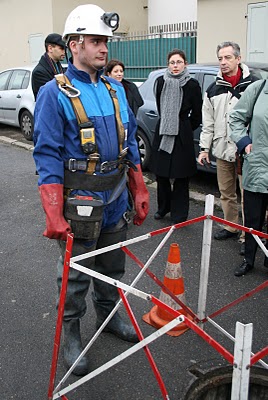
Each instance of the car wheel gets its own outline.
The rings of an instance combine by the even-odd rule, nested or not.
[[[30,141],[33,140],[34,121],[32,114],[28,111],[27,110],[23,111],[20,117],[20,125],[21,131],[23,135],[26,139]]]
[[[141,161],[142,169],[145,170],[148,166],[151,153],[151,148],[150,143],[147,137],[143,131],[139,130],[137,132],[137,139]]]

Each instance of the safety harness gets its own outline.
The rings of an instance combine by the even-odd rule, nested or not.
[[[73,86],[67,76],[63,74],[55,75],[55,77],[59,88],[71,101],[80,131],[80,140],[83,151],[87,156],[87,160],[77,160],[73,158],[65,161],[64,181],[65,197],[65,205],[64,209],[65,218],[71,223],[72,230],[77,238],[90,239],[96,238],[100,228],[102,219],[103,207],[111,203],[119,197],[121,193],[125,190],[127,182],[126,175],[126,166],[137,170],[137,168],[131,161],[126,159],[127,152],[128,148],[123,148],[125,137],[125,130],[120,115],[120,108],[116,92],[105,78],[101,77],[102,82],[104,83],[111,97],[114,106],[119,148],[119,154],[116,160],[112,161],[106,161],[100,164],[100,155],[98,151],[96,142],[94,124],[87,116],[83,105],[79,97],[81,92]],[[79,190],[88,190],[92,192],[111,191],[109,198],[105,203],[100,198],[73,196],[71,194],[74,189]],[[129,223],[133,212],[129,209],[123,214],[123,218]],[[79,216],[79,209],[87,207],[91,210],[88,216],[83,215]],[[106,173],[118,169],[111,175]],[[78,173],[84,170],[84,174]],[[98,171],[98,176],[94,173]]]
[[[125,189],[127,184],[126,173],[126,167],[131,167],[137,170],[137,167],[129,160],[125,159],[128,148],[123,148],[125,137],[125,130],[121,120],[119,102],[115,91],[111,86],[109,82],[103,77],[100,77],[108,90],[114,105],[116,123],[119,147],[119,154],[116,160],[112,161],[106,161],[100,164],[100,155],[98,151],[96,142],[94,124],[87,116],[83,105],[79,97],[81,92],[73,86],[66,75],[62,74],[57,74],[55,78],[58,84],[59,89],[70,99],[76,116],[80,131],[80,140],[83,151],[87,156],[87,160],[82,160],[70,159],[65,162],[64,184],[65,192],[65,202],[64,213],[65,217],[70,223],[75,237],[88,240],[94,240],[98,237],[101,227],[103,215],[103,207],[108,205],[118,198]],[[94,192],[112,190],[109,199],[105,202],[101,199],[96,197],[71,195],[72,189],[81,190],[87,190]],[[123,217],[129,224],[131,211],[130,209],[123,214]],[[106,173],[117,169],[117,171],[113,174]],[[78,173],[84,170],[84,174]],[[81,209],[84,210],[80,216]],[[101,173],[96,175],[96,171]]]
[[[122,148],[125,140],[125,130],[120,115],[120,111],[119,102],[115,91],[111,86],[108,80],[101,75],[101,79],[109,92],[114,105],[119,147],[119,153],[117,160],[104,162],[99,165],[100,155],[97,150],[94,126],[91,120],[87,116],[82,103],[79,97],[81,92],[73,86],[66,75],[62,74],[59,74],[55,76],[59,88],[66,96],[70,98],[77,120],[80,130],[80,137],[82,149],[87,156],[87,160],[83,160],[69,159],[65,164],[65,169],[66,169],[72,172],[80,171],[84,171],[88,174],[93,175],[97,170],[101,173],[106,173],[122,166],[123,163],[133,167],[130,161],[125,159],[127,152],[127,148]]]

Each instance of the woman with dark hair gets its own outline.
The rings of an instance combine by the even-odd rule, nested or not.
[[[157,126],[152,148],[152,153],[150,165],[150,169],[155,173],[157,184],[157,195],[158,209],[154,216],[157,220],[162,219],[167,213],[171,212],[171,219],[173,223],[179,223],[187,220],[189,209],[189,178],[196,173],[197,169],[194,147],[193,132],[200,124],[202,120],[202,99],[201,90],[199,84],[195,79],[191,78],[186,66],[187,64],[186,55],[182,50],[174,49],[167,55],[168,67],[163,76],[158,77],[155,84],[155,94],[158,112],[160,117]],[[174,179],[172,188],[170,179]]]
[[[123,63],[119,60],[111,59],[106,66],[104,71],[104,75],[106,75],[121,82],[125,90],[127,99],[130,107],[136,117],[139,108],[144,104],[143,100],[140,94],[136,85],[132,82],[124,79],[124,73],[125,67]]]

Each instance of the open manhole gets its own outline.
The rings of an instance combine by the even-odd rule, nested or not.
[[[195,377],[190,384],[183,399],[186,400],[230,400],[231,398],[233,367],[229,365],[227,366],[212,368],[208,370],[201,369],[198,365],[194,365],[188,371],[195,376]],[[266,369],[253,366],[250,371],[250,379],[248,400],[268,400],[268,370]]]

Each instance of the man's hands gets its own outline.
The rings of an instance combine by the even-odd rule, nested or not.
[[[149,195],[148,191],[144,182],[140,164],[136,165],[138,171],[135,172],[131,167],[128,172],[129,182],[129,188],[133,198],[135,207],[136,214],[133,219],[133,223],[138,226],[143,223],[148,213],[149,209]]]
[[[201,151],[199,154],[198,161],[199,164],[203,166],[206,166],[206,162],[208,164],[210,164],[209,153],[205,151]]]
[[[71,233],[71,228],[65,219],[63,213],[63,206],[64,202],[63,197],[63,184],[44,184],[39,187],[39,191],[43,207],[46,214],[46,228],[43,235],[51,239],[57,239],[61,240],[66,241],[68,233]]]
[[[245,150],[245,153],[248,154],[252,151],[252,143],[251,143],[247,145],[244,150]]]

